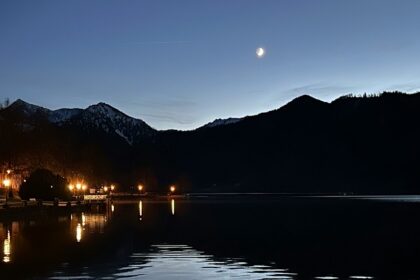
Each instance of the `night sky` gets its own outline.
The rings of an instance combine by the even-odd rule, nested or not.
[[[85,107],[103,101],[133,116],[144,120],[157,129],[191,129],[218,118],[245,116],[277,108],[294,97],[305,94],[327,101],[348,93],[375,93],[385,90],[399,90],[409,92],[420,90],[420,1],[358,0],[347,1],[327,0],[266,0],[119,1],[97,0],[48,1],[38,0],[1,0],[0,5],[0,98],[21,99],[53,109],[65,107]],[[255,52],[258,47],[264,47],[267,54],[262,58],[257,58]]]

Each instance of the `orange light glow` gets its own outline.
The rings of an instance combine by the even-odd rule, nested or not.
[[[108,191],[108,187],[106,185],[104,188],[105,193],[106,192]]]
[[[76,189],[79,190],[82,188],[82,185],[79,183],[76,184]]]
[[[170,185],[170,190],[172,193],[175,192],[176,189],[174,185],[172,185],[171,187]]]
[[[116,186],[112,185],[110,187],[111,191],[114,191],[115,187]]]
[[[3,184],[5,187],[9,187],[11,184],[11,180],[9,179],[5,179],[3,180]]]
[[[140,191],[140,193],[143,189],[144,188],[143,185],[139,184],[141,185],[138,185],[138,191]]]
[[[69,183],[68,187],[70,191],[73,191],[74,189],[74,185],[70,184]]]

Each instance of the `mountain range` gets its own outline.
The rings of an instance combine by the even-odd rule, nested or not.
[[[329,103],[304,95],[293,100],[279,109],[257,115],[241,118],[219,119],[192,131],[156,130],[140,119],[133,118],[105,103],[99,103],[84,109],[67,109],[51,110],[18,100],[0,111],[0,162],[27,173],[42,166],[69,178],[83,177],[94,186],[109,182],[118,183],[123,190],[142,182],[151,190],[165,190],[169,184],[177,184],[183,191],[230,192],[332,193],[417,193],[420,187],[420,140],[420,93],[408,94],[397,92],[385,92],[376,96],[343,96]]]

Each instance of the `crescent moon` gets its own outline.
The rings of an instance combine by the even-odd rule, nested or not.
[[[256,54],[258,58],[262,58],[264,56],[265,52],[264,48],[260,47],[256,49]]]

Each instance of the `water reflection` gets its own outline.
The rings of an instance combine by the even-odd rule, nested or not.
[[[4,239],[3,244],[3,262],[6,263],[10,262],[11,248],[11,241],[10,230],[7,230],[7,237]]]
[[[182,279],[226,279],[230,278],[247,279],[295,279],[296,273],[291,272],[287,269],[283,269],[259,265],[251,266],[241,259],[230,259],[222,261],[217,261],[211,256],[188,245],[178,244],[160,244],[156,245],[152,245],[148,252],[140,253],[135,253],[130,256],[130,264],[119,268],[110,278],[124,278],[128,277],[137,279],[139,277],[154,279],[171,279],[175,278]]]
[[[0,253],[0,279],[67,279],[71,278],[112,279],[127,277],[153,279],[228,279],[232,278],[249,279],[420,279],[418,264],[420,257],[420,227],[417,222],[420,208],[412,203],[403,205],[365,201],[348,203],[338,200],[333,203],[317,200],[240,200],[228,201],[220,199],[197,200],[165,199],[157,200],[115,201],[113,214],[111,204],[94,212],[56,213],[46,212],[29,217],[22,217],[0,224],[0,244],[3,248]],[[15,273],[28,273],[18,278]],[[143,219],[145,209],[148,218]]]
[[[78,243],[81,241],[82,237],[82,225],[79,223],[78,222],[76,229],[76,239]]]
[[[0,241],[2,238],[3,250],[3,255],[2,262],[5,263],[10,263],[12,260],[12,255],[13,243],[12,245],[13,237],[14,235],[19,233],[19,225],[16,221],[11,223],[7,223],[0,225]]]
[[[171,199],[171,211],[172,215],[175,215],[175,200],[173,199]]]
[[[142,220],[143,214],[143,204],[141,199],[139,202],[138,208],[139,206],[139,220]]]
[[[86,232],[91,233],[103,233],[105,225],[107,221],[106,215],[101,213],[86,213],[82,212],[82,213],[78,215],[73,213],[70,220],[71,224],[71,230],[75,232],[75,236],[77,243],[81,242]]]

